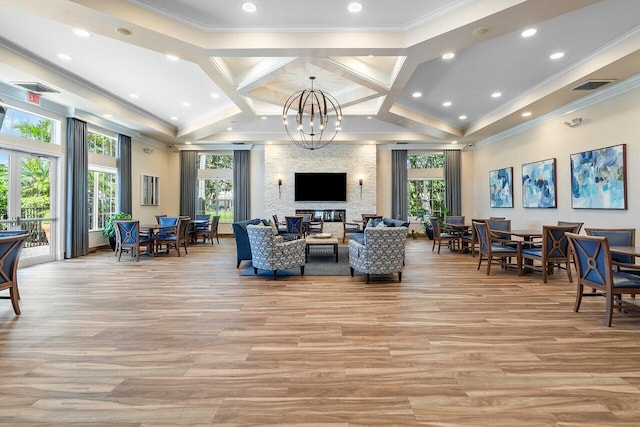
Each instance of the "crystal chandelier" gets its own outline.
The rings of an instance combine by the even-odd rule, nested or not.
[[[332,95],[312,87],[316,77],[310,76],[311,88],[296,92],[290,96],[284,104],[283,113],[284,126],[291,141],[302,148],[313,150],[326,146],[334,139],[340,129],[342,118],[342,113],[340,105]],[[295,129],[289,127],[288,116],[295,114]],[[333,120],[335,124],[331,124]]]

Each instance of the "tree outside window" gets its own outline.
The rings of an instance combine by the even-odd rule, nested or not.
[[[6,107],[6,114],[0,132],[4,134],[18,136],[47,143],[52,143],[53,120],[37,115],[9,107]]]
[[[116,213],[116,173],[92,169],[90,168],[88,178],[88,200],[89,222],[89,230],[94,231],[102,230],[108,218]]]
[[[443,173],[445,161],[443,154],[409,154],[407,159],[408,163],[408,169],[413,170],[413,177],[408,180],[408,206],[409,216],[422,219],[432,216],[442,217],[446,211],[445,204],[445,181],[443,178]],[[435,170],[440,170],[434,175]]]
[[[233,155],[227,154],[198,154],[198,168],[197,197],[198,203],[196,211],[197,214],[219,215],[221,222],[233,222]]]
[[[88,151],[94,153],[111,157],[116,157],[116,138],[100,134],[93,132],[88,132]]]

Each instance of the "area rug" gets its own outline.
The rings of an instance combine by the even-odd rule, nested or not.
[[[335,262],[335,256],[329,251],[324,251],[313,248],[311,253],[305,266],[305,276],[341,276],[350,275],[348,247],[338,247],[338,263]],[[300,268],[296,267],[288,270],[278,270],[278,276],[300,276]],[[250,265],[242,271],[241,276],[254,276],[253,266]],[[263,270],[259,269],[257,275],[262,276],[273,276],[272,270]]]

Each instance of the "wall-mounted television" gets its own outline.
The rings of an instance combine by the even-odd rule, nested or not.
[[[320,202],[320,201],[329,202],[345,202],[347,199],[347,173],[295,173],[295,201]]]

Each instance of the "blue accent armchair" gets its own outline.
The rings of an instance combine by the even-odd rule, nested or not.
[[[249,220],[241,221],[232,223],[232,227],[236,245],[237,259],[237,268],[239,268],[240,264],[243,260],[252,261],[252,254],[248,236],[246,227],[249,225],[256,225],[262,223],[261,219],[256,218]]]

